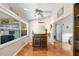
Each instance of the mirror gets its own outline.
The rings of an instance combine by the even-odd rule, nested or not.
[[[8,15],[0,11],[0,44],[1,44],[11,41],[20,37],[20,30],[19,21]]]
[[[27,35],[27,25],[21,22],[21,36],[23,36]]]

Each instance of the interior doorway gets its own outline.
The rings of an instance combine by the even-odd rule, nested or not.
[[[55,25],[56,36],[56,40],[61,41],[62,41],[62,25],[58,24]]]

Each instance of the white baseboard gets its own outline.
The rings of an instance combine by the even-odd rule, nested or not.
[[[15,56],[16,56],[19,51],[21,51],[21,50],[24,46],[28,44],[27,42],[26,44],[25,44],[14,54],[12,55]]]

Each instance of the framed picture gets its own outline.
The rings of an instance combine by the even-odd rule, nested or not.
[[[59,17],[64,14],[64,7],[63,7],[60,9],[59,10],[57,13],[57,17]]]

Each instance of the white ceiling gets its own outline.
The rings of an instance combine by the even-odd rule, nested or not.
[[[10,16],[2,12],[0,12],[0,20],[3,19],[8,18],[12,18]]]
[[[40,9],[46,11],[51,11],[51,13],[43,13],[44,17],[46,17],[52,15],[53,12],[55,8],[56,3],[10,3],[12,4],[7,4],[11,7],[23,17],[27,20],[30,20],[40,18],[39,16],[34,16],[36,15],[34,11],[36,9]],[[29,10],[24,10],[24,8],[28,9]]]

